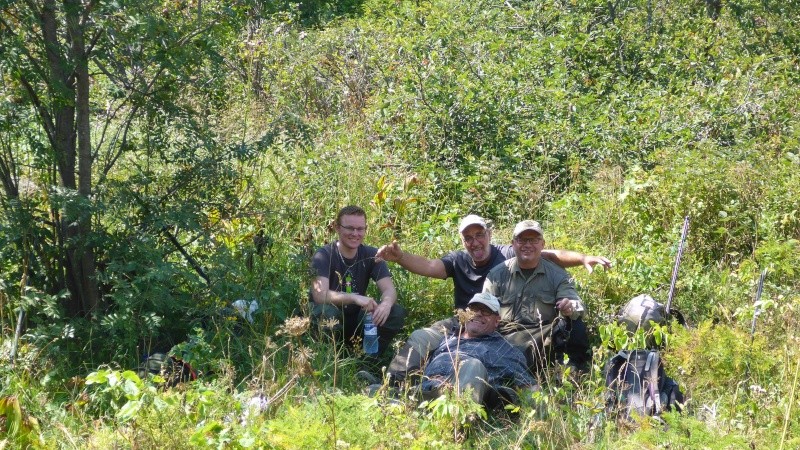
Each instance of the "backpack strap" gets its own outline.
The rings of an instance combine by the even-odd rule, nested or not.
[[[622,382],[624,367],[628,364],[628,360],[630,356],[629,352],[622,350],[612,357],[607,363],[605,369],[605,384],[607,389],[606,405],[609,410],[619,402],[620,391],[619,387]]]
[[[659,390],[659,369],[661,365],[659,352],[655,351],[650,351],[648,355],[644,370],[643,377],[644,380],[647,385],[648,392],[654,406],[654,415],[659,415],[662,411],[661,398]]]
[[[630,353],[624,350],[620,350],[609,362],[610,367],[607,372],[607,376],[606,385],[611,386],[613,382],[617,381],[623,368],[628,362],[630,357]]]

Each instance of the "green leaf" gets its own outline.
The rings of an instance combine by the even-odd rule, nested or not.
[[[108,378],[109,370],[101,370],[99,371],[93,372],[88,375],[85,380],[85,384],[89,385],[94,384],[103,384],[108,382]]]
[[[123,392],[125,393],[127,398],[131,399],[135,399],[139,398],[141,390],[137,384],[127,379],[122,385]]]
[[[119,409],[116,415],[120,420],[125,421],[132,420],[138,412],[142,406],[142,402],[139,400],[133,400],[129,401]]]
[[[130,370],[125,370],[121,375],[121,377],[132,382],[136,383],[137,385],[141,385],[142,381],[140,377],[139,377],[137,373]]]

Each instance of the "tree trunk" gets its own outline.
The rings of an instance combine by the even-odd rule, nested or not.
[[[69,48],[64,49],[66,57],[58,50],[63,48],[58,40],[57,13],[55,0],[45,0],[41,13],[42,29],[50,75],[53,121],[52,132],[48,134],[56,157],[57,167],[63,187],[77,191],[80,197],[88,199],[91,194],[92,183],[91,176],[92,165],[90,131],[88,57],[86,53],[81,13],[84,8],[78,0],[64,0],[64,11]],[[85,315],[94,311],[100,302],[96,279],[95,256],[88,239],[91,231],[91,215],[80,211],[75,214],[65,210],[61,220],[61,244],[65,254],[65,266],[67,285],[70,295],[66,305],[68,313],[73,316]],[[78,155],[78,176],[76,181],[76,155]]]
[[[41,12],[42,30],[50,76],[48,87],[53,98],[53,123],[44,125],[48,132],[48,137],[55,153],[58,172],[63,186],[72,189],[76,189],[75,168],[76,143],[75,122],[75,86],[71,74],[67,72],[67,62],[59,52],[61,48],[58,37],[57,9],[54,0],[45,0]],[[45,114],[42,122],[49,122]]]
[[[71,59],[75,62],[75,72],[77,84],[76,96],[77,116],[78,160],[78,194],[85,199],[90,199],[92,192],[92,161],[89,99],[90,95],[90,83],[88,69],[88,57],[84,40],[85,32],[81,18],[78,12],[82,11],[80,0],[66,0],[65,5],[68,15],[68,26],[69,32],[72,37]],[[80,216],[78,233],[80,246],[76,251],[76,257],[79,261],[81,294],[83,311],[89,313],[94,312],[99,304],[99,291],[97,287],[96,276],[95,257],[92,245],[86,241],[91,234],[91,214]],[[75,11],[74,15],[68,12]]]

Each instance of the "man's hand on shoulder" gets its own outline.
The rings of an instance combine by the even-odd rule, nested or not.
[[[613,265],[611,261],[607,258],[603,256],[599,256],[585,255],[583,259],[583,265],[590,274],[593,273],[594,266],[600,264],[605,269],[610,269]]]

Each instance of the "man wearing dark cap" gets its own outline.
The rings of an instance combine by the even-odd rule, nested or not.
[[[463,393],[470,389],[473,400],[478,404],[497,397],[498,390],[501,396],[509,396],[507,388],[532,389],[537,385],[528,372],[525,358],[520,350],[509,344],[497,330],[500,319],[500,305],[497,298],[487,293],[478,293],[467,303],[467,319],[461,331],[455,329],[453,333],[442,340],[426,367],[421,387],[423,396],[428,397],[439,395],[442,390],[452,386],[458,393]]]
[[[507,245],[495,245],[491,243],[492,230],[485,219],[476,215],[467,215],[460,221],[459,230],[464,250],[453,251],[438,259],[431,259],[403,251],[397,242],[383,246],[378,250],[377,257],[387,261],[395,262],[411,272],[428,277],[441,279],[452,278],[454,285],[454,307],[463,310],[474,294],[481,292],[487,275],[492,268],[515,256],[514,247]],[[389,365],[389,374],[396,380],[403,380],[407,374],[418,372],[423,362],[444,336],[444,330],[449,330],[458,325],[458,320],[454,317],[436,322],[428,327],[414,331]],[[564,267],[583,265],[590,273],[595,265],[600,264],[608,269],[612,263],[605,257],[587,255],[576,252],[561,250],[543,250],[541,254],[543,258],[549,259]],[[576,355],[573,360],[580,359],[581,355]],[[585,327],[582,331],[585,337]],[[581,333],[579,329],[573,332]]]
[[[500,305],[500,331],[509,342],[524,352],[530,369],[542,367],[554,351],[566,351],[572,360],[573,355],[588,357],[589,351],[588,338],[585,333],[574,333],[577,328],[585,329],[581,319],[585,313],[585,308],[577,293],[569,275],[563,268],[541,257],[545,242],[541,225],[534,220],[525,220],[518,223],[514,229],[512,243],[516,256],[494,267],[487,276],[483,291],[498,297]],[[572,361],[579,366],[587,361]]]

